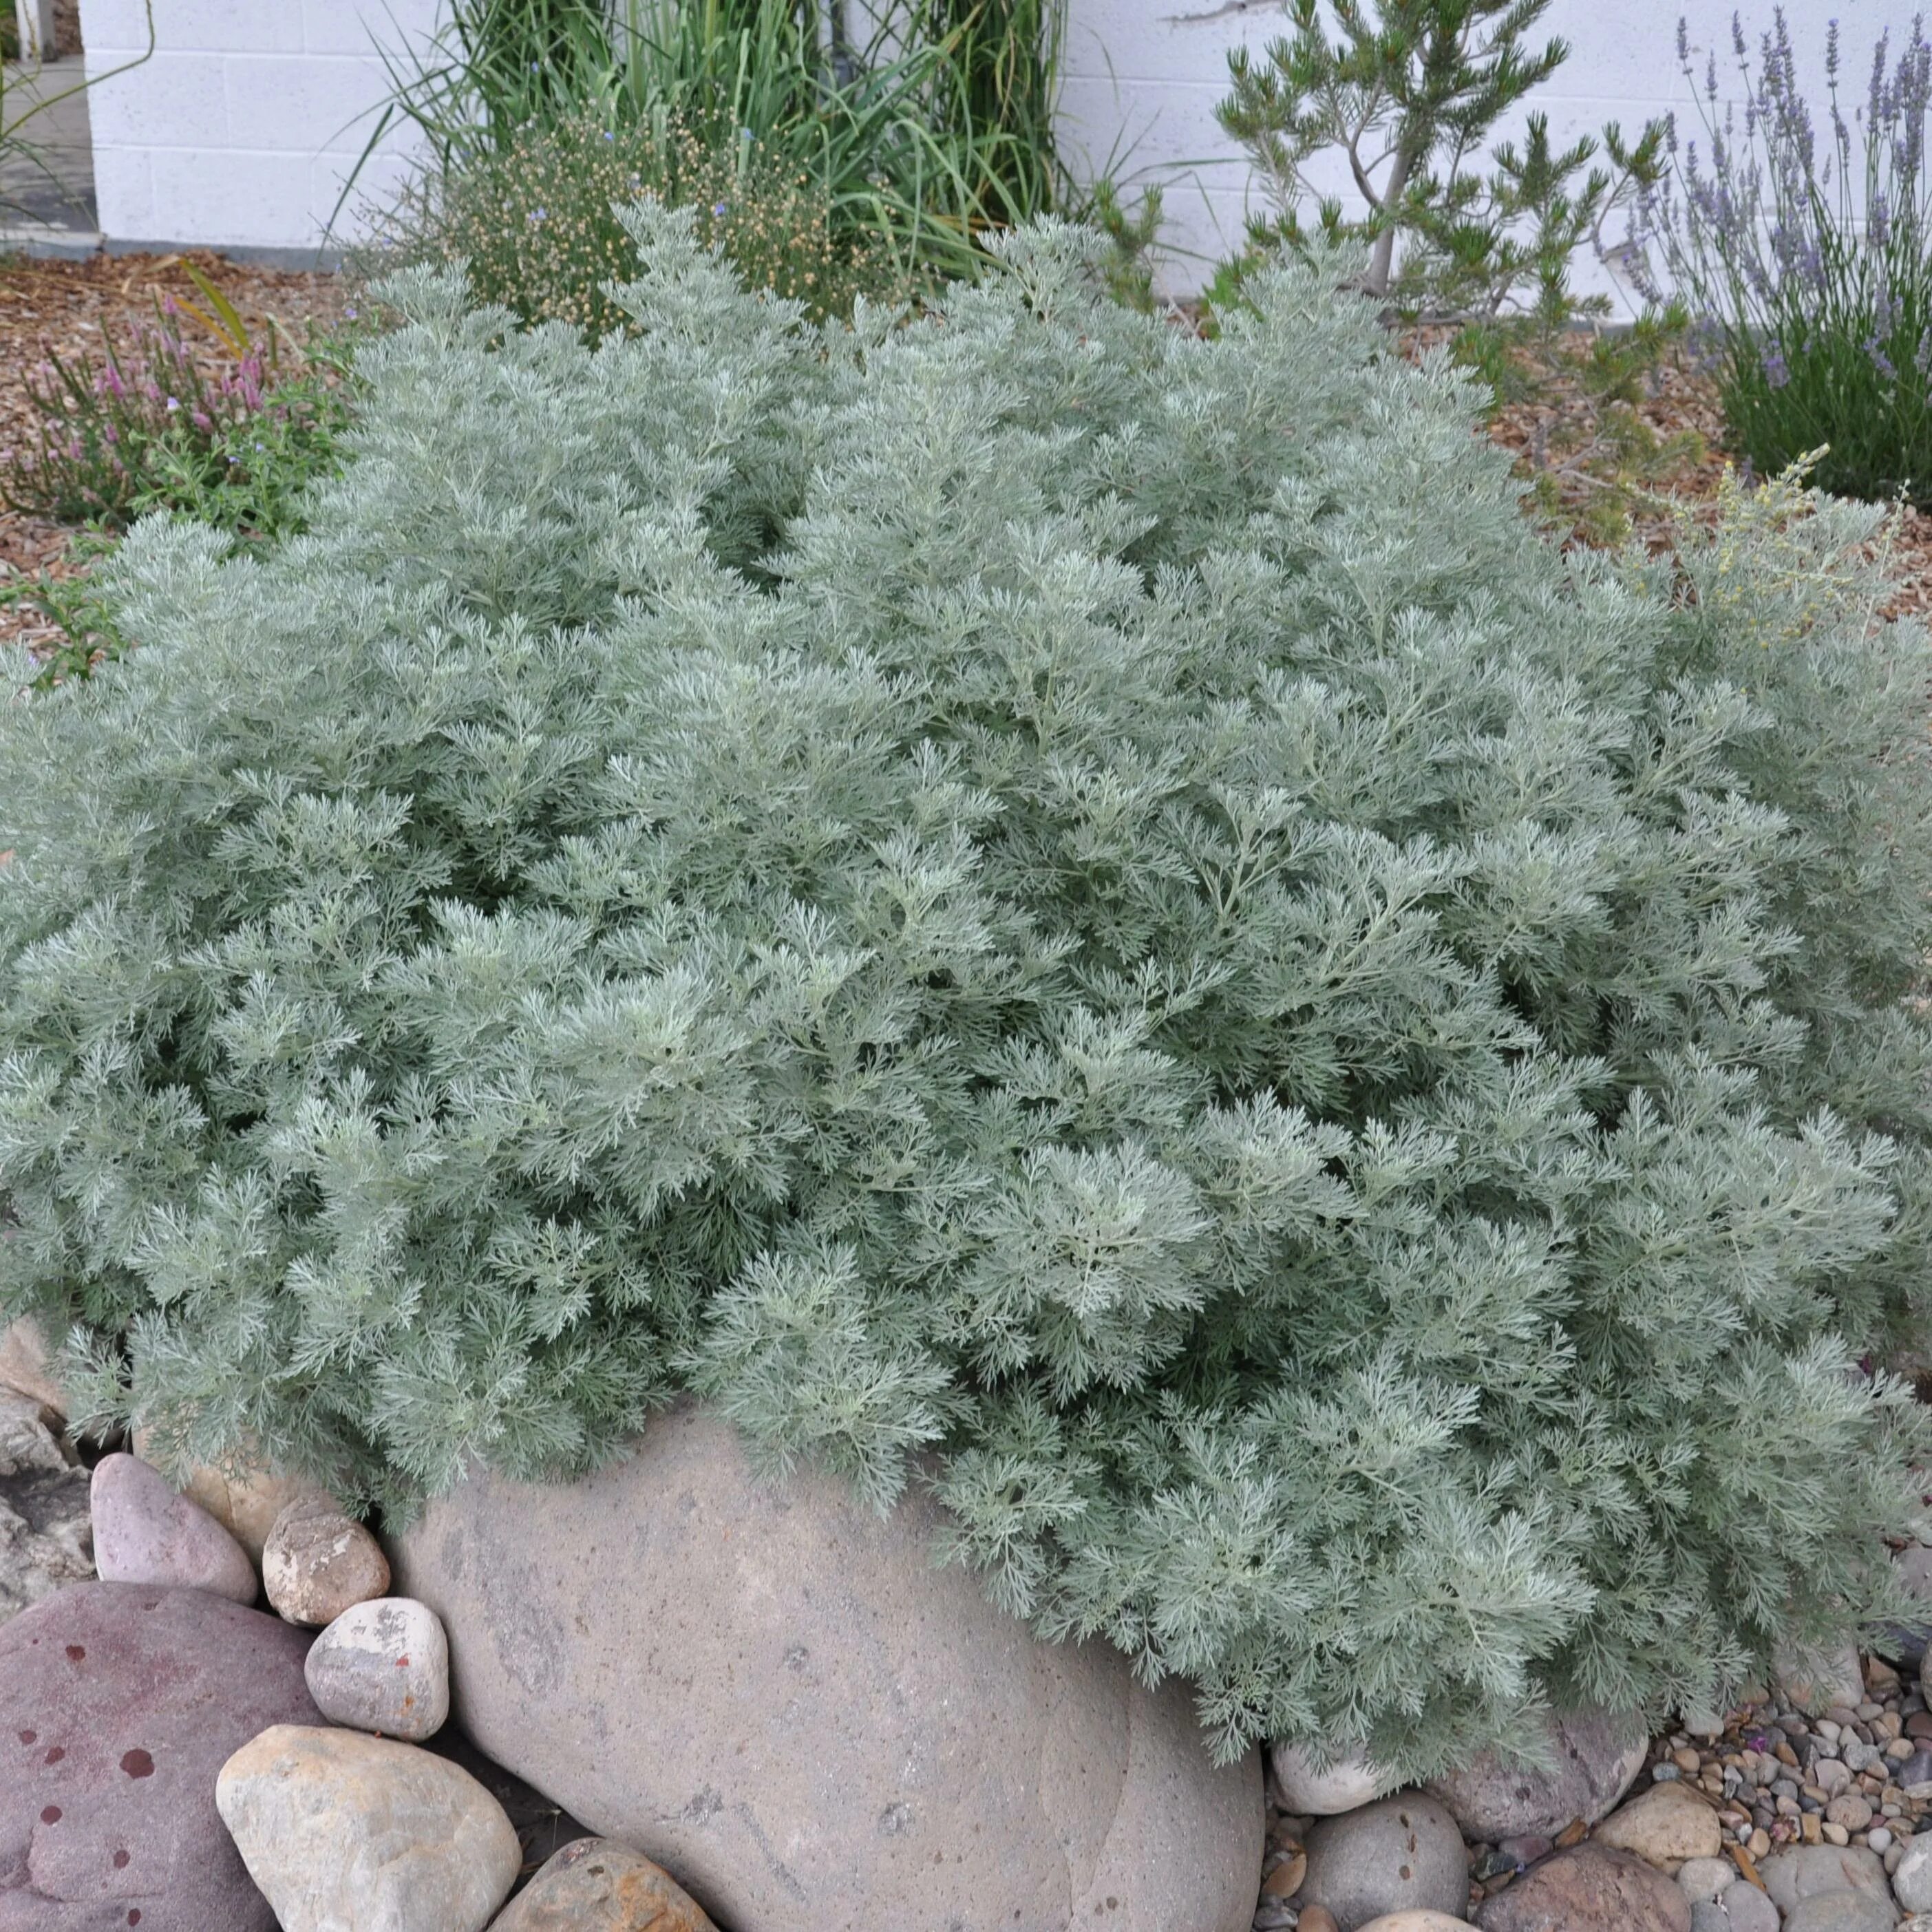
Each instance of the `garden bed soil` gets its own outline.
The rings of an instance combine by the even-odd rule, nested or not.
[[[170,298],[207,305],[186,270],[190,263],[218,286],[245,321],[253,339],[266,342],[272,331],[284,331],[299,344],[310,327],[339,321],[348,297],[342,278],[327,272],[273,269],[236,263],[210,253],[193,251],[179,254],[98,255],[82,261],[0,259],[0,453],[29,443],[37,418],[29,397],[51,351],[68,364],[98,365],[106,340],[124,342],[134,328],[154,321],[156,304]],[[72,574],[71,529],[0,506],[0,585],[44,571],[56,577]],[[58,634],[38,612],[15,607],[0,609],[0,640],[38,646],[53,642]],[[182,334],[212,374],[224,366],[222,344],[190,316],[183,316]]]

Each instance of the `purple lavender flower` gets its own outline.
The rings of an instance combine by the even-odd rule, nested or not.
[[[1784,358],[1780,349],[1774,346],[1763,353],[1761,361],[1762,372],[1769,386],[1774,390],[1785,387],[1790,381],[1790,371]]]

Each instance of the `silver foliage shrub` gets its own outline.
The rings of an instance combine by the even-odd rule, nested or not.
[[[1276,271],[1212,345],[1096,298],[1084,238],[1042,227],[928,319],[815,332],[642,208],[634,333],[589,352],[559,326],[522,334],[427,273],[393,290],[409,322],[368,350],[356,459],[280,550],[232,555],[208,532],[148,524],[122,551],[112,594],[136,651],[92,680],[8,705],[1,729],[0,1170],[12,1207],[0,1301],[64,1331],[98,1413],[140,1418],[177,1462],[251,1443],[396,1514],[477,1456],[523,1475],[592,1466],[680,1389],[716,1401],[776,1462],[824,1459],[878,1501],[930,1480],[997,1599],[1048,1636],[1097,1635],[1195,1682],[1215,1738],[1364,1739],[1391,1766],[1426,1772],[1544,1698],[1671,1703],[1744,1671],[1774,1637],[1872,1610],[1921,1436],[1908,1390],[1857,1359],[1900,1332],[1925,1267],[1928,1032],[1912,999],[1928,940],[1924,638],[1872,621],[1864,513],[1796,497],[1659,565],[1560,556],[1533,530],[1452,369],[1407,367],[1313,270]]]

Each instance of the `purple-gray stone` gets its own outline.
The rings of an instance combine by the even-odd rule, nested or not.
[[[94,1582],[62,1589],[0,1627],[0,1932],[274,1932],[272,1912],[248,1875],[214,1805],[215,1778],[229,1756],[270,1725],[318,1722],[303,1680],[308,1634],[205,1591]]]

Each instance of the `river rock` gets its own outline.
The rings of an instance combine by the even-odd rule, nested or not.
[[[22,1318],[0,1329],[0,1388],[26,1396],[56,1424],[64,1422],[68,1412],[67,1398],[52,1371],[52,1354],[40,1326],[31,1318]]]
[[[1328,1816],[1348,1812],[1368,1803],[1386,1790],[1391,1781],[1370,1762],[1358,1748],[1346,1752],[1320,1768],[1306,1747],[1282,1741],[1270,1745],[1269,1762],[1284,1808],[1292,1814],[1306,1816]]]
[[[1759,1864],[1759,1871],[1768,1893],[1780,1912],[1789,1916],[1800,1900],[1815,1894],[1850,1890],[1864,1891],[1888,1900],[1892,1894],[1881,1858],[1866,1848],[1798,1845],[1774,1851]]]
[[[1722,1829],[1714,1808],[1678,1781],[1654,1784],[1603,1820],[1593,1835],[1597,1844],[1632,1852],[1660,1869],[1675,1875],[1686,1860],[1712,1861],[1718,1858],[1722,1849]]]
[[[316,1706],[332,1723],[418,1743],[437,1732],[447,1718],[449,1702],[448,1646],[442,1626],[433,1612],[410,1598],[381,1598],[352,1606],[326,1627],[310,1648],[305,1667],[308,1684]]]
[[[67,1586],[86,1580],[94,1575],[88,1473],[74,1465],[44,1420],[43,1406],[34,1399],[9,1389],[0,1391],[0,1623]]]
[[[245,1606],[254,1603],[258,1590],[253,1565],[235,1540],[199,1506],[176,1493],[157,1469],[129,1454],[117,1453],[104,1456],[93,1471],[91,1498],[96,1567],[103,1580],[203,1590]]]
[[[1893,1932],[1898,1918],[1889,1902],[1868,1892],[1849,1890],[1812,1894],[1800,1900],[1784,1920],[1784,1932]]]
[[[806,1468],[785,1482],[758,1480],[731,1426],[689,1401],[652,1420],[628,1460],[568,1484],[526,1486],[474,1471],[394,1543],[398,1586],[437,1612],[450,1636],[455,1716],[483,1750],[604,1835],[635,1846],[674,1872],[722,1922],[770,1932],[819,1932],[830,1926],[1067,1926],[1102,1918],[1108,1932],[1247,1932],[1262,1855],[1263,1792],[1258,1755],[1216,1768],[1184,1683],[1148,1692],[1108,1646],[1045,1644],[988,1601],[979,1578],[933,1562],[944,1519],[917,1491],[882,1517],[836,1476]]]
[[[1475,1928],[1462,1918],[1434,1910],[1403,1910],[1374,1919],[1360,1928],[1358,1932],[1475,1932]]]
[[[1738,1869],[1727,1859],[1714,1856],[1694,1857],[1684,1861],[1675,1874],[1680,1888],[1693,1904],[1716,1900],[1738,1881]]]
[[[1446,1810],[1422,1792],[1409,1792],[1383,1799],[1316,1824],[1306,1837],[1307,1870],[1298,1896],[1302,1901],[1323,1905],[1334,1915],[1341,1932],[1352,1932],[1376,1917],[1401,1910],[1456,1910],[1466,1904],[1468,1894],[1468,1863],[1461,1834]]]
[[[491,1932],[716,1932],[712,1921],[663,1869],[636,1852],[606,1838],[591,1838],[578,1840],[554,1854],[494,1922]]]
[[[221,1765],[239,1745],[270,1724],[316,1720],[302,1680],[303,1637],[278,1619],[199,1591],[92,1582],[61,1590],[0,1628],[0,1921],[8,1932],[80,1932],[139,1924],[144,1932],[274,1932],[272,1912],[248,1875],[214,1808],[214,1782]]]
[[[1468,1838],[1485,1843],[1529,1834],[1556,1838],[1576,1818],[1592,1826],[1612,1810],[1640,1771],[1648,1749],[1647,1728],[1639,1714],[1585,1711],[1537,1718],[1520,1741],[1524,1754],[1534,1753],[1544,1762],[1508,1762],[1497,1752],[1481,1753],[1465,1766],[1426,1786],[1445,1805]]]
[[[1587,1843],[1553,1856],[1485,1902],[1476,1921],[1483,1932],[1690,1932],[1691,1906],[1674,1882],[1633,1855]]]
[[[1898,1863],[1892,1876],[1892,1885],[1899,1904],[1910,1913],[1932,1912],[1932,1831],[1916,1834],[1906,1843]]]
[[[182,1492],[227,1528],[259,1566],[267,1538],[278,1517],[291,1503],[302,1499],[333,1507],[333,1500],[319,1485],[259,1462],[239,1459],[230,1465],[199,1465],[190,1472]]]
[[[235,1752],[220,1770],[214,1800],[249,1870],[286,1932],[484,1932],[514,1883],[521,1863],[520,1845],[502,1808],[466,1770],[418,1747],[343,1730],[284,1724],[268,1729]]]
[[[1724,1893],[1720,1905],[1727,1922],[1722,1932],[1780,1932],[1780,1916],[1775,1905],[1765,1892],[1747,1882],[1734,1885]]]
[[[1865,1698],[1864,1681],[1856,1646],[1848,1640],[1836,1644],[1808,1648],[1796,1646],[1781,1646],[1773,1656],[1773,1676],[1792,1707],[1808,1715],[1820,1716],[1835,1706],[1855,1707]]]
[[[302,1496],[289,1503],[278,1515],[263,1546],[262,1582],[269,1601],[288,1622],[315,1626],[328,1624],[356,1604],[380,1598],[389,1590],[390,1567],[374,1537],[326,1497]]]

